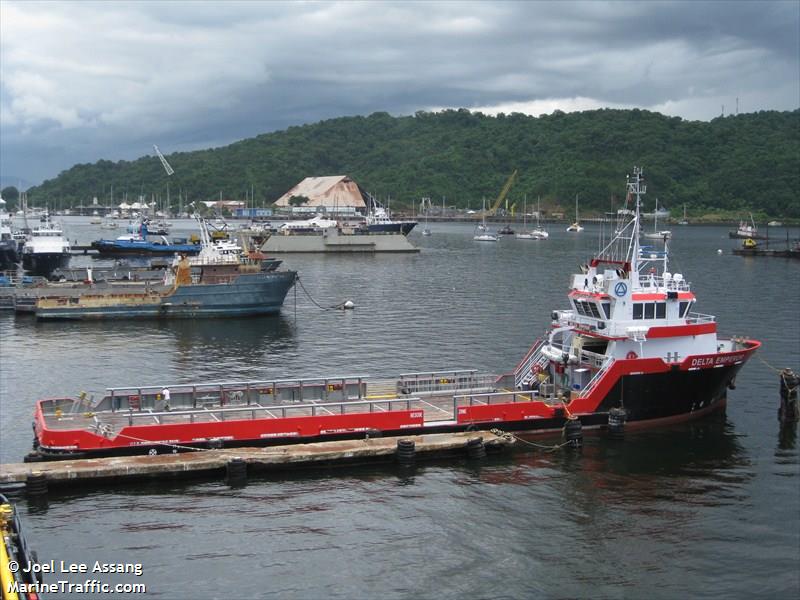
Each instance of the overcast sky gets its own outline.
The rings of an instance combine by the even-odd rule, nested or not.
[[[798,109],[800,101],[800,2],[477,2],[159,2],[41,2],[0,0],[0,175],[38,183],[81,161],[132,159],[151,153],[154,142],[165,153],[217,146],[278,129],[339,116],[366,115],[379,110],[402,116],[421,110],[464,107],[489,113],[517,111],[537,115],[557,109],[568,111],[605,107],[637,107],[694,120],[706,120],[735,111],[737,96],[740,112]]]

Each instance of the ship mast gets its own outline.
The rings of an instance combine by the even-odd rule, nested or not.
[[[641,195],[646,193],[646,185],[642,184],[642,168],[634,166],[633,171],[633,176],[628,175],[627,180],[628,193],[632,196],[634,202],[632,231],[628,259],[631,265],[631,272],[637,274],[638,279],[640,256],[640,219]]]

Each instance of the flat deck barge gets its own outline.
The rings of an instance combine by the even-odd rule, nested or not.
[[[497,450],[513,445],[514,439],[510,436],[503,436],[487,431],[471,431],[458,433],[395,437],[379,437],[267,447],[254,447],[169,454],[155,456],[145,455],[70,460],[35,463],[4,464],[0,469],[0,484],[24,484],[32,477],[44,478],[50,486],[73,486],[85,484],[91,481],[115,481],[208,475],[225,471],[231,461],[243,461],[252,472],[290,469],[323,465],[393,461],[397,455],[398,441],[413,442],[415,456],[438,457],[446,455],[464,455],[469,449],[469,442],[479,440],[485,450]]]
[[[399,233],[367,232],[352,228],[338,228],[332,227],[322,231],[310,232],[296,232],[276,233],[269,236],[262,245],[260,250],[268,254],[291,253],[410,253],[419,252],[419,248],[410,243],[404,234]]]

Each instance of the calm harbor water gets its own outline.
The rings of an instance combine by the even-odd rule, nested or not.
[[[221,481],[164,482],[52,493],[45,507],[16,496],[31,544],[42,560],[141,562],[143,575],[97,576],[104,583],[146,583],[148,597],[184,599],[247,597],[318,598],[500,597],[797,597],[800,592],[800,464],[795,426],[782,430],[777,420],[778,375],[768,367],[800,366],[800,323],[795,302],[800,294],[800,264],[783,259],[735,257],[725,227],[674,227],[672,272],[683,272],[700,299],[696,310],[717,315],[722,334],[753,336],[765,344],[739,375],[726,414],[681,426],[628,435],[623,443],[589,436],[581,453],[521,449],[478,465],[466,461],[423,463],[410,472],[387,466],[309,471],[252,479],[245,488],[230,489]],[[564,308],[568,276],[597,249],[598,228],[576,235],[554,226],[546,243],[505,238],[495,245],[472,242],[472,228],[464,224],[432,224],[433,236],[411,235],[421,254],[372,256],[285,256],[285,266],[298,270],[304,288],[325,307],[351,298],[356,311],[320,311],[301,290],[290,292],[280,317],[234,320],[109,323],[42,323],[0,312],[0,460],[18,462],[30,448],[32,403],[43,396],[74,395],[83,390],[99,395],[107,386],[348,374],[381,375],[449,368],[474,368],[497,373],[510,370],[548,323],[552,309]],[[70,238],[86,243],[102,234],[81,218],[63,222]],[[45,578],[83,581],[87,575]],[[91,257],[76,257],[74,264],[92,263]]]

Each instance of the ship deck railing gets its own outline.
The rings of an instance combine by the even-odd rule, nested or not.
[[[593,352],[582,348],[578,357],[580,365],[589,366],[594,369],[601,369],[607,359],[607,355]],[[562,344],[550,343],[551,347],[564,353],[570,354],[573,349],[571,346],[564,347]]]
[[[510,390],[465,394],[453,396],[454,411],[457,407],[470,406],[530,402],[543,402],[549,405],[553,403],[561,405],[561,401],[553,397],[542,395],[536,390],[531,391]]]
[[[689,312],[686,318],[687,323],[691,324],[712,323],[716,321],[716,317],[712,315],[704,314],[701,313]]]
[[[670,291],[690,291],[690,283],[682,279],[676,280],[672,277],[665,280],[663,276],[659,275],[650,275],[640,274],[638,281],[637,291],[642,289],[647,290]]]

